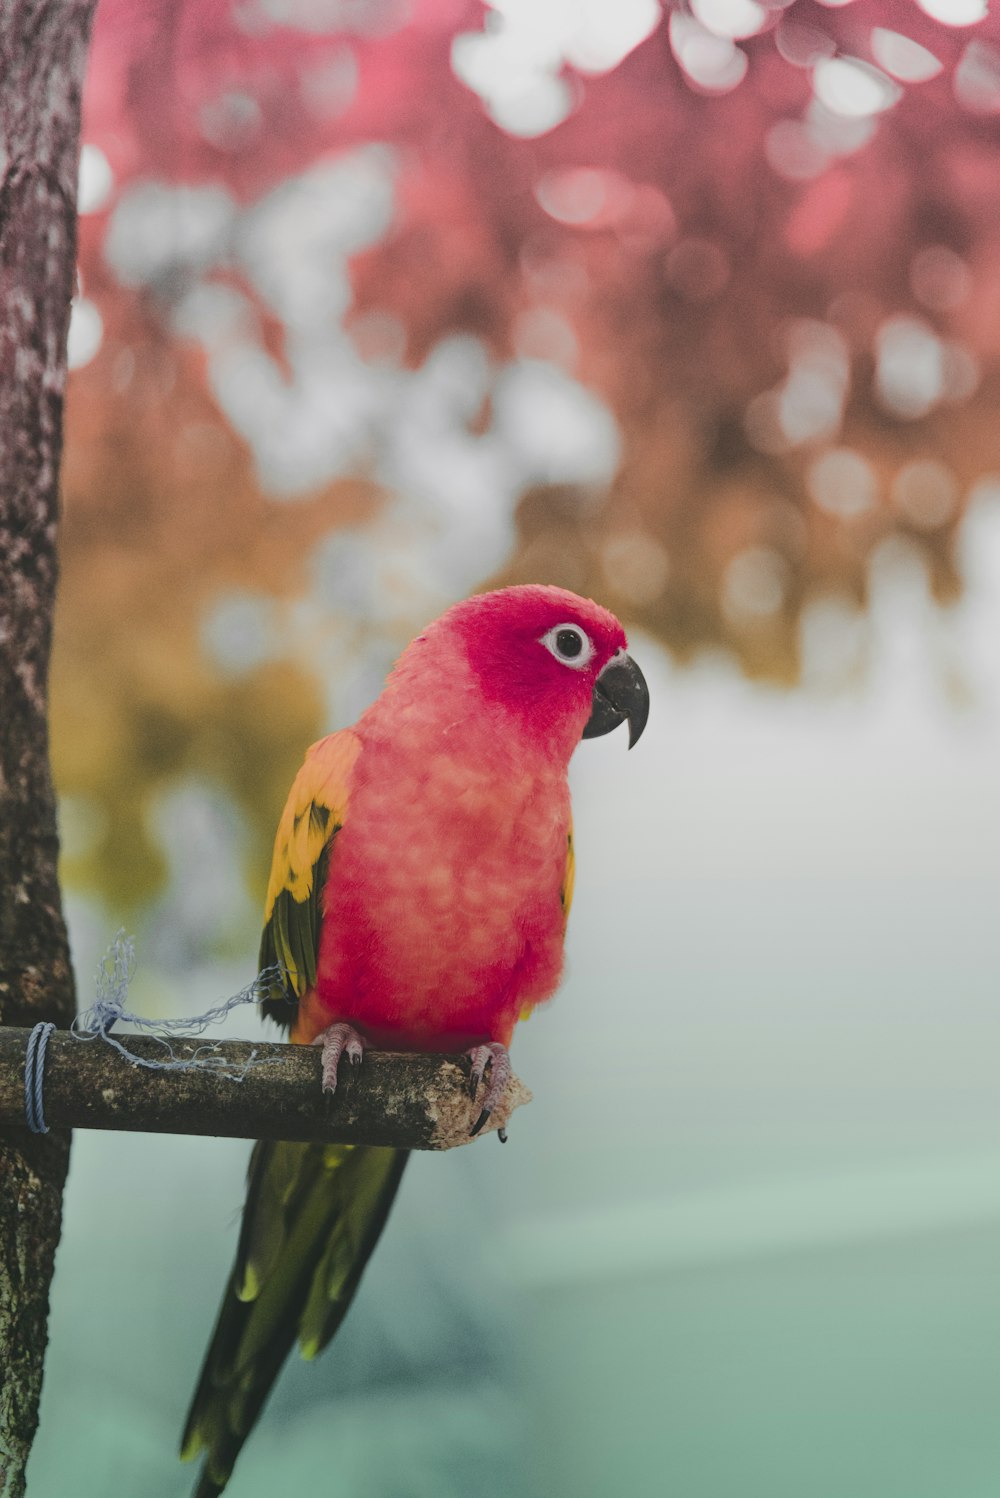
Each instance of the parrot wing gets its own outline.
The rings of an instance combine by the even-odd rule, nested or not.
[[[181,1455],[190,1460],[203,1450],[207,1455],[195,1498],[214,1498],[224,1489],[236,1459],[296,1338],[305,1357],[314,1357],[331,1339],[344,1317],[388,1215],[408,1153],[384,1148],[262,1141],[254,1147],[237,1253],[184,1431]],[[294,1039],[311,1041],[312,1015],[303,1015],[315,982],[324,888],[331,867],[335,876],[334,842],[347,814],[351,772],[361,745],[356,735],[345,730],[313,745],[293,785],[276,836],[260,957],[261,967],[279,966],[283,971],[262,1007],[281,1024],[295,1024]]]
[[[334,843],[347,813],[351,774],[362,743],[350,729],[326,737],[311,747],[294,781],[277,830],[265,906],[265,919],[259,955],[259,970],[281,968],[284,977],[275,981],[262,1007],[267,1016],[288,1027],[294,1023],[300,999],[315,985],[322,911],[321,904]]]

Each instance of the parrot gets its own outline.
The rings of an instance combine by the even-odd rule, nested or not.
[[[575,866],[567,766],[580,739],[602,736],[627,721],[631,748],[646,727],[650,694],[617,617],[595,602],[551,585],[510,586],[465,598],[424,629],[401,654],[381,693],[354,725],[322,738],[308,750],[277,827],[258,966],[280,974],[266,990],[261,1008],[300,1044],[320,1045],[323,1091],[335,1091],[341,1066],[361,1066],[366,1047],[469,1055],[474,1135],[484,1128],[512,1077],[508,1049],[516,1023],[554,993],[560,978]],[[344,1318],[391,1209],[408,1151],[376,1146],[260,1141],[253,1148],[236,1256],[187,1419],[180,1453],[186,1461],[205,1453],[194,1498],[217,1498],[295,1340],[308,1360],[326,1347]]]

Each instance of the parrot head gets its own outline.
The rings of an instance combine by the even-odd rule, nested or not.
[[[530,585],[505,588],[471,597],[450,609],[410,647],[460,651],[483,697],[505,719],[515,721],[521,730],[570,751],[580,739],[604,735],[627,720],[631,748],[645,728],[649,709],[648,687],[639,668],[628,654],[625,631],[615,616],[598,604],[566,590],[550,586]]]

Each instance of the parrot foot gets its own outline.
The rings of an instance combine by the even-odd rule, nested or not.
[[[468,1052],[472,1066],[469,1087],[470,1096],[474,1102],[485,1073],[489,1068],[489,1079],[482,1103],[482,1111],[470,1131],[470,1135],[474,1136],[482,1130],[503,1094],[512,1076],[511,1064],[507,1048],[499,1042],[491,1042],[472,1047]],[[500,1131],[501,1142],[506,1142],[505,1131]]]
[[[338,1081],[338,1068],[342,1055],[346,1054],[353,1070],[361,1064],[366,1042],[359,1032],[346,1022],[338,1022],[331,1025],[314,1038],[313,1045],[322,1045],[322,1088],[324,1093],[335,1094]]]

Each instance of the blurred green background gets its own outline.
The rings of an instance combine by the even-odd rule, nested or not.
[[[135,1005],[150,1016],[199,1013],[252,978],[270,837],[304,747],[355,718],[410,635],[455,598],[496,580],[556,581],[616,607],[650,683],[654,712],[634,756],[616,736],[582,746],[572,768],[579,869],[563,990],[517,1034],[513,1060],[536,1096],[509,1139],[414,1162],[348,1322],[319,1364],[290,1363],[235,1472],[232,1498],[309,1485],[333,1498],[604,1498],[613,1493],[718,1498],[986,1498],[1000,1464],[1000,1200],[998,751],[1000,747],[1000,26],[978,0],[694,4],[337,0],[101,0],[85,110],[79,291],[73,321],[53,727],[70,927],[82,1006],[103,951],[123,921],[138,935]],[[235,1243],[247,1146],[236,1142],[80,1133],[75,1139],[39,1435],[28,1476],[32,1498],[183,1495],[193,1479],[173,1452]],[[242,1010],[229,1033],[260,1033]]]

